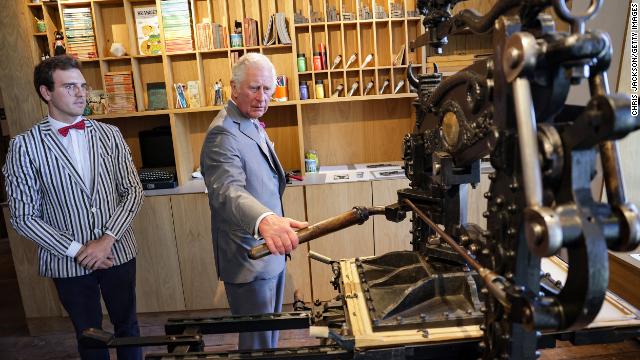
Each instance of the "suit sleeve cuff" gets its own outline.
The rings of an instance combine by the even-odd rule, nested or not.
[[[78,243],[80,242],[72,241],[66,252],[66,255],[70,257],[75,257],[79,251],[82,247],[82,244]]]
[[[257,239],[261,238],[261,236],[259,233],[259,225],[260,223],[266,216],[271,215],[275,215],[275,213],[271,212],[265,212],[259,217],[258,218],[255,224],[254,231],[254,237]]]
[[[109,230],[106,230],[104,231],[106,235],[107,234],[113,237],[115,237],[113,238],[117,241],[118,239],[116,235],[112,232]]]

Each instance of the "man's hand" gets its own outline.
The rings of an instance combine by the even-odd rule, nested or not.
[[[263,237],[268,248],[273,255],[281,255],[290,252],[298,246],[298,237],[293,229],[300,229],[308,226],[308,222],[302,222],[288,218],[282,217],[275,215],[268,215],[259,223],[259,234]]]
[[[111,253],[107,258],[99,262],[98,263],[95,269],[95,270],[100,269],[107,269],[113,266],[114,257]]]
[[[84,267],[91,270],[95,270],[109,264],[108,262],[103,264],[106,259],[112,264],[112,261],[107,258],[111,255],[111,249],[115,239],[112,235],[104,234],[101,238],[89,241],[86,245],[84,245],[76,255],[76,258],[79,264]]]

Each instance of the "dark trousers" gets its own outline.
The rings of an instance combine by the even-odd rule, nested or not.
[[[102,310],[100,300],[101,292],[111,321],[114,326],[115,337],[140,336],[136,312],[135,290],[136,268],[136,262],[135,258],[126,263],[103,270],[98,270],[86,275],[75,277],[53,279],[61,302],[71,318],[78,338],[84,329],[93,328],[102,329]],[[109,360],[109,353],[107,349],[87,349],[79,343],[78,350],[83,360]],[[141,348],[117,348],[118,360],[131,359],[137,360],[142,358]]]

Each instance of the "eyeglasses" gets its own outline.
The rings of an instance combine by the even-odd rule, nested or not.
[[[80,84],[82,85],[74,84],[64,84],[62,87],[69,96],[71,96],[86,95],[90,90],[91,92],[91,87],[86,84]]]

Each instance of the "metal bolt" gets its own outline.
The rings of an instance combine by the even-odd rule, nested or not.
[[[521,61],[521,55],[522,53],[516,48],[511,47],[508,51],[506,55],[507,55],[507,60],[510,68],[513,69],[517,68],[519,64]]]
[[[490,216],[490,212],[488,211],[484,211],[482,215],[484,218],[488,218]]]
[[[491,192],[488,191],[484,193],[484,197],[487,199],[490,199],[492,195]]]

